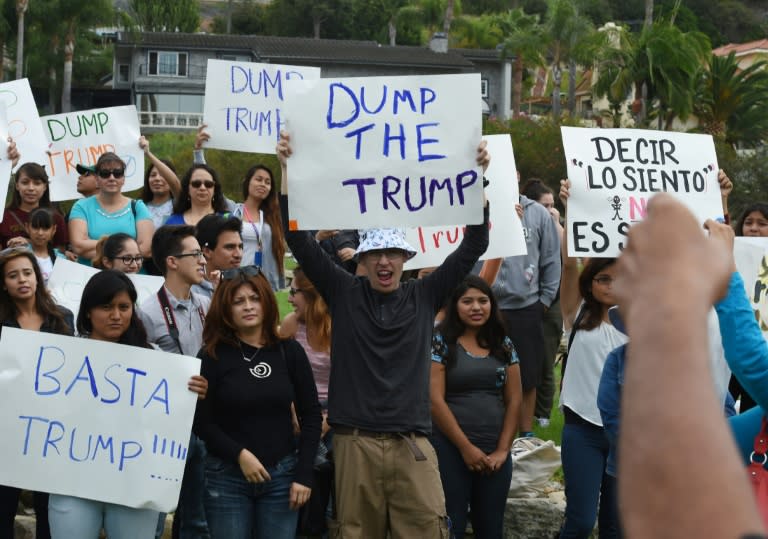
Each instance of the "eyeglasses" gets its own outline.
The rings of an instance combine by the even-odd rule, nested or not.
[[[28,251],[31,252],[31,248],[29,244],[21,246],[10,247],[0,250],[0,257],[14,253],[24,252]]]
[[[194,181],[190,181],[190,186],[196,189],[200,188],[204,185],[206,189],[211,189],[215,187],[215,182],[211,180],[192,180]]]
[[[405,253],[403,250],[395,248],[390,248],[388,249],[376,249],[368,251],[363,254],[372,258],[376,260],[380,259],[381,256],[385,256],[387,259],[391,260],[405,257]]]
[[[249,277],[258,276],[261,272],[261,267],[256,265],[251,265],[242,267],[223,270],[221,272],[221,280],[231,280],[240,277],[245,280]]]
[[[122,168],[116,168],[114,169],[100,169],[98,172],[99,177],[103,179],[107,179],[111,176],[114,176],[114,178],[119,179],[124,177],[125,170]]]
[[[128,266],[132,264],[142,265],[143,261],[143,257],[140,255],[134,256],[128,255],[123,256],[118,256],[113,258],[113,260],[120,260],[124,264]]]
[[[204,258],[204,254],[202,250],[198,250],[188,253],[182,253],[170,255],[176,258],[193,257],[199,259]]]
[[[303,292],[303,290],[299,288],[295,288],[291,287],[289,291],[289,295],[293,297],[294,296],[298,293]]]
[[[601,276],[594,278],[593,281],[596,282],[601,285],[604,286],[613,285],[611,284],[615,281],[612,277],[608,276]]]

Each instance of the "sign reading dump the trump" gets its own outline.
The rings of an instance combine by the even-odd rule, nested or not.
[[[514,207],[519,200],[519,194],[515,162],[510,135],[505,134],[484,136],[491,161],[485,175],[490,183],[485,190],[492,210],[490,217],[489,245],[481,260],[527,254],[527,248],[521,222]],[[404,269],[422,268],[440,265],[457,247],[463,238],[465,229],[463,225],[439,227],[423,227],[411,228],[406,231],[406,241],[417,250],[416,256],[405,263]]]
[[[204,118],[210,138],[205,147],[249,152],[274,154],[280,131],[284,124],[283,109],[285,98],[285,83],[290,80],[315,79],[320,78],[320,68],[231,61],[208,59],[204,107]]]
[[[293,153],[288,162],[290,223],[291,229],[316,229],[475,224],[482,222],[482,173],[475,161],[477,146],[481,140],[480,82],[478,74],[305,80],[288,82],[285,112]]]
[[[200,362],[196,358],[93,340],[35,332],[5,327],[0,340],[0,399],[3,411],[0,420],[3,442],[0,446],[0,484],[168,512],[177,505],[197,396],[186,388],[189,377],[199,372]]]
[[[567,212],[568,256],[589,256],[616,257],[623,248],[630,225],[645,218],[647,200],[657,192],[668,192],[686,205],[702,223],[709,218],[722,218],[723,214],[718,181],[718,166],[712,136],[671,132],[633,129],[593,129],[561,127],[568,174],[571,184]]]
[[[51,180],[50,187],[50,197],[52,201],[67,200],[81,197],[76,188],[78,174],[76,168],[77,164],[94,165],[102,153],[112,152],[118,154],[126,164],[123,191],[129,191],[143,187],[144,154],[138,145],[140,130],[137,112],[134,105],[96,109],[41,117],[47,139],[50,144],[45,164]]]

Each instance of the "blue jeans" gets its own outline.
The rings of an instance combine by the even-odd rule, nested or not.
[[[437,453],[439,469],[445,496],[446,509],[452,523],[455,538],[460,539],[464,537],[467,521],[467,506],[471,509],[470,515],[475,536],[484,539],[501,539],[503,535],[503,520],[512,472],[512,461],[510,455],[500,470],[490,475],[486,475],[470,471],[467,467],[458,449],[441,432],[435,432],[432,440]]]
[[[206,459],[205,472],[205,507],[211,539],[293,539],[296,533],[298,512],[289,509],[289,499],[290,487],[294,480],[296,463],[296,454],[291,454],[285,457],[274,466],[266,468],[272,480],[262,483],[250,483],[246,481],[238,464],[224,460],[209,454]]]
[[[97,539],[103,526],[109,539],[146,539],[154,536],[158,517],[158,511],[147,509],[132,508],[121,505],[70,496],[51,494],[49,501],[49,517],[51,536],[55,539],[73,538],[84,539]]]
[[[616,479],[608,475],[605,468],[609,449],[608,441],[601,427],[566,423],[563,429],[561,454],[565,483],[566,506],[565,519],[559,538],[590,538],[598,513],[599,504],[599,538],[615,538],[620,537]]]

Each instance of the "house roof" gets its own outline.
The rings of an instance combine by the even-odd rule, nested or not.
[[[456,69],[471,69],[474,65],[461,53],[451,49],[446,53],[437,53],[426,47],[380,45],[373,41],[338,40],[271,36],[249,36],[196,33],[177,33],[149,32],[132,34],[121,32],[118,36],[117,45],[168,48],[199,49],[229,51],[247,51],[253,54],[256,59],[263,61],[343,63],[451,68]]]
[[[742,56],[746,54],[759,52],[768,53],[768,39],[763,39],[744,43],[733,43],[722,46],[713,50],[713,54],[717,56],[726,56],[732,52],[734,52],[736,56]]]

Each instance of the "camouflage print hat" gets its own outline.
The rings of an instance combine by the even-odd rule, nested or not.
[[[356,251],[356,257],[371,250],[394,249],[400,249],[406,253],[406,259],[412,259],[416,254],[416,250],[405,241],[405,230],[400,228],[373,228],[360,230],[359,229],[360,243]]]

